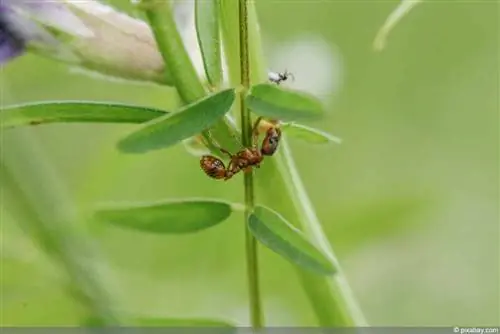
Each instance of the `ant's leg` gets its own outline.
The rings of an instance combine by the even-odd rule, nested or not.
[[[233,133],[231,134],[232,136],[238,144],[242,150],[243,149],[245,148],[240,139]]]
[[[259,130],[258,127],[262,119],[262,117],[258,117],[254,124],[252,131],[252,145],[255,147],[257,147],[258,143],[257,144],[259,134]]]
[[[232,158],[233,156],[233,154],[219,146],[220,147],[218,147],[221,152],[229,156],[229,158]]]
[[[233,156],[233,154],[221,147],[217,141],[215,140],[211,134],[210,130],[207,130],[208,134],[211,139],[213,144],[223,153],[227,155],[228,155],[229,158],[232,158]]]

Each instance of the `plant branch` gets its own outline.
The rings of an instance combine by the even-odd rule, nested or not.
[[[247,266],[249,290],[250,312],[251,324],[253,328],[258,329],[263,326],[263,317],[261,307],[261,301],[259,287],[258,263],[257,242],[250,232],[246,225],[254,206],[254,190],[253,173],[244,173],[245,205],[245,234],[246,246]],[[245,97],[250,85],[249,51],[248,32],[248,13],[247,0],[239,0],[239,26],[240,58],[240,76],[243,89],[239,94],[240,100],[240,114],[242,137],[242,142],[245,147],[251,147],[252,143],[252,129],[250,112],[245,103]]]
[[[313,309],[319,324],[323,327],[357,327],[366,326],[366,321],[358,306],[336,257],[325,235],[297,170],[285,134],[280,141],[280,149],[273,159],[268,159],[259,171],[259,176],[256,180],[258,193],[262,202],[283,213],[288,213],[287,218],[298,228],[306,233],[330,258],[339,272],[332,277],[321,277],[296,268],[302,287],[308,298]],[[238,28],[234,18],[234,0],[221,0],[221,9],[224,44],[229,68],[231,84],[235,85],[239,84],[239,74],[234,67],[239,57],[238,48],[239,44],[234,45],[235,38],[234,33]],[[253,3],[249,3],[252,20],[248,21],[249,36],[250,40],[249,56],[252,68],[251,78],[252,84],[267,81],[263,69],[265,64],[262,55],[262,47],[258,38],[259,34],[258,22]]]
[[[149,22],[151,28],[155,37],[157,46],[162,56],[167,67],[172,69],[169,74],[184,104],[190,104],[206,96],[207,92],[204,87],[189,57],[177,28],[173,15],[170,1],[146,0],[142,0],[139,5],[144,11]],[[217,123],[211,131],[216,140],[227,148],[232,150],[237,148],[237,143],[233,141],[234,130],[225,119]],[[208,131],[204,131],[202,134],[209,149],[215,154],[221,154]]]

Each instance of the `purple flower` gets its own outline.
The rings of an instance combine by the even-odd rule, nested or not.
[[[49,28],[53,31],[61,32],[71,36],[91,36],[92,33],[68,8],[64,0],[59,2],[53,1],[11,0],[1,0],[0,5],[0,64],[4,63],[22,54],[26,48],[32,46],[38,49],[61,55],[62,48],[61,44],[47,28]]]
[[[4,62],[21,54],[24,49],[24,39],[12,29],[12,25],[10,23],[10,15],[12,15],[8,7],[1,3],[0,4],[0,64]]]

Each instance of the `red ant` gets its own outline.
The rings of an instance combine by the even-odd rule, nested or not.
[[[260,168],[260,164],[265,156],[272,156],[277,149],[281,136],[281,130],[276,126],[272,126],[266,131],[266,135],[259,150],[257,143],[259,132],[258,126],[262,118],[263,117],[259,117],[254,124],[252,132],[252,147],[243,149],[234,155],[219,146],[220,151],[229,156],[230,160],[229,164],[227,168],[221,160],[214,156],[210,155],[203,155],[200,160],[200,165],[204,172],[211,178],[228,180],[229,179],[242,170],[246,173],[251,172],[252,167]]]

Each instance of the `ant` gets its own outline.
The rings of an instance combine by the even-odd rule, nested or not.
[[[294,80],[295,80],[294,75],[286,70],[284,71],[286,72],[279,73],[281,72],[275,73],[277,72],[269,72],[268,75],[268,79],[272,82],[278,85],[282,82],[286,81],[290,77]]]
[[[221,152],[229,156],[230,160],[229,164],[227,168],[221,160],[214,156],[210,155],[205,155],[200,158],[200,166],[205,173],[210,177],[216,179],[223,179],[226,181],[242,170],[246,173],[251,172],[253,167],[260,168],[260,164],[265,156],[272,156],[277,149],[281,136],[281,130],[276,126],[272,126],[266,131],[266,135],[259,150],[257,143],[259,133],[258,126],[262,118],[263,117],[259,117],[254,124],[252,131],[252,147],[243,149],[234,155],[219,146]]]

